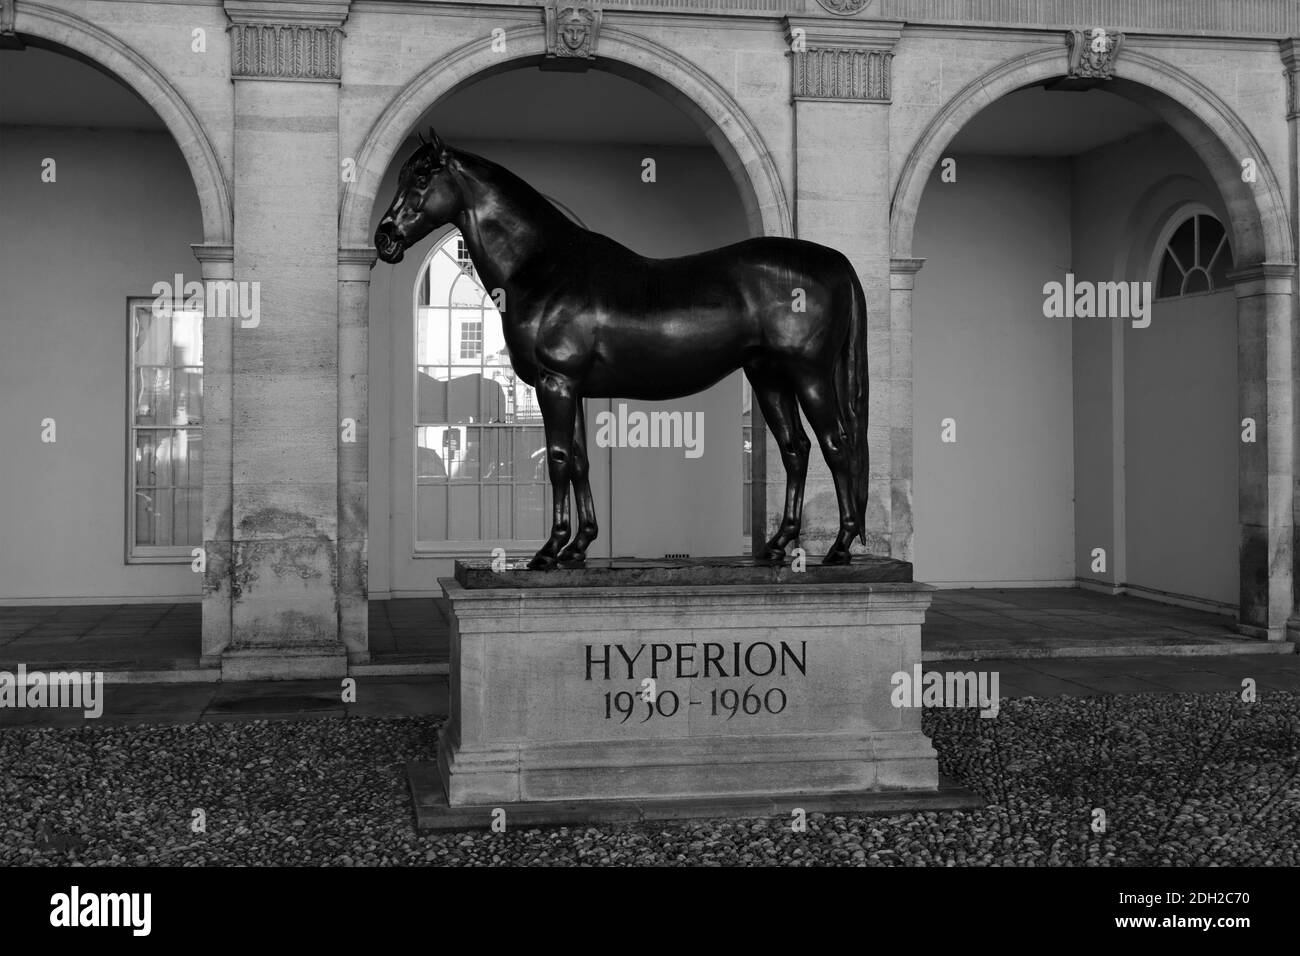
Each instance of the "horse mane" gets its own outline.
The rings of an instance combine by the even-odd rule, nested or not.
[[[459,160],[462,169],[469,174],[470,178],[488,187],[497,194],[503,197],[513,206],[515,211],[527,215],[534,224],[550,229],[581,229],[550,200],[521,178],[506,168],[477,154],[459,148],[447,147],[449,154]]]

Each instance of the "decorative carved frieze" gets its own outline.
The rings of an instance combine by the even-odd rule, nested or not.
[[[571,58],[591,60],[595,59],[601,20],[601,9],[594,6],[556,0],[545,7],[547,55],[554,58]]]
[[[232,77],[243,78],[339,81],[341,77],[340,66],[342,29],[338,27],[272,24],[235,24],[231,26],[232,42]]]
[[[341,79],[341,43],[344,36],[342,25],[348,14],[348,3],[343,0],[290,0],[276,4],[263,0],[226,0],[224,6],[231,20],[231,72],[234,79],[271,79],[338,83]]]
[[[838,25],[820,21],[804,21],[788,18],[786,22],[786,38],[789,45],[792,65],[792,92],[795,99],[821,99],[887,103],[891,101],[891,67],[894,47],[901,33],[902,24],[870,21],[846,21]]]
[[[850,16],[855,15],[862,11],[873,0],[818,0],[821,6],[833,14],[844,16]]]
[[[814,48],[794,55],[794,96],[798,98],[818,98],[890,102],[890,70],[893,52],[837,48]]]
[[[1113,77],[1114,68],[1123,40],[1123,33],[1112,33],[1100,27],[1087,30],[1072,30],[1066,34],[1066,43],[1069,54],[1069,64],[1068,75],[1070,79],[1095,80],[1107,80]]]

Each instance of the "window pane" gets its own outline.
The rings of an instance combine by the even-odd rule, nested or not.
[[[1220,243],[1216,253],[1212,253],[1213,264],[1210,268],[1210,273],[1214,288],[1220,290],[1229,288],[1232,284],[1227,273],[1234,267],[1230,245],[1225,238]]]
[[[534,427],[515,429],[515,439],[513,445],[513,479],[520,482],[549,481],[545,458],[545,441],[543,429]]]
[[[202,420],[202,370],[198,368],[179,368],[173,371],[173,425],[199,425]]]
[[[1186,278],[1183,289],[1183,294],[1186,295],[1210,291],[1210,287],[1208,274],[1202,269],[1198,268],[1190,272]]]
[[[480,421],[479,400],[482,381],[482,376],[476,372],[472,374],[456,374],[457,370],[453,370],[451,380],[448,386],[448,414],[446,421],[456,423],[467,423]]]
[[[1157,297],[1162,298],[1175,297],[1181,294],[1183,275],[1174,262],[1172,258],[1167,251],[1163,258],[1159,274],[1157,292]]]
[[[449,536],[451,540],[479,540],[481,536],[479,531],[480,521],[480,490],[477,484],[449,485]]]
[[[201,432],[197,429],[179,429],[174,433],[173,456],[173,468],[176,485],[201,490],[203,481]]]
[[[160,439],[164,439],[167,433],[161,430],[157,431],[148,430],[136,432],[134,462],[135,485],[140,488],[171,484],[167,479],[170,471],[165,449],[160,452]]]
[[[481,396],[480,407],[483,417],[483,421],[487,423],[507,423],[509,407],[507,388],[502,383],[491,377],[480,376]]]
[[[417,423],[445,422],[447,418],[448,371],[444,368],[424,367],[417,370]]]
[[[1224,229],[1217,219],[1203,215],[1198,217],[1199,221],[1199,243],[1197,264],[1203,267],[1208,267],[1211,259],[1224,235]]]
[[[434,541],[447,540],[446,530],[447,487],[443,485],[418,484],[416,505],[417,541]]]
[[[444,452],[444,434],[448,429],[444,427],[421,427],[416,429],[417,437],[416,472],[418,478],[447,478],[447,471],[443,456]]]
[[[514,538],[526,540],[536,540],[545,537],[549,519],[548,512],[550,496],[548,486],[536,484],[514,485],[513,495],[514,517]]]
[[[142,545],[164,546],[173,545],[173,491],[169,489],[139,489],[136,498],[136,543]]]
[[[512,537],[512,486],[508,485],[485,485],[482,489],[482,535],[484,539],[507,539]]]
[[[450,479],[454,482],[477,482],[481,477],[481,427],[453,427],[445,429],[443,437],[444,459],[447,464]]]
[[[137,368],[135,372],[133,384],[133,400],[136,425],[168,425],[173,423],[174,410],[171,392],[171,368]]]
[[[169,311],[155,316],[149,304],[141,304],[133,307],[134,364],[139,365],[171,365],[171,319]]]
[[[479,456],[483,481],[510,481],[512,472],[511,447],[511,428],[485,428],[479,430]]]
[[[176,510],[175,526],[177,534],[182,536],[173,543],[197,546],[202,544],[202,490],[198,488],[180,488],[173,492]]]
[[[521,380],[514,379],[513,390],[513,413],[512,420],[519,423],[542,423],[542,417],[534,389]]]
[[[1196,225],[1195,221],[1196,217],[1189,217],[1177,230],[1170,241],[1169,248],[1175,255],[1184,270],[1190,270],[1195,264],[1196,259],[1195,234]]]
[[[202,342],[202,313],[194,311],[179,310],[172,314],[172,346],[170,363],[177,366],[201,366],[203,361]]]

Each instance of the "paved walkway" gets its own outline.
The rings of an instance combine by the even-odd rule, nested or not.
[[[1070,588],[1045,589],[977,589],[936,591],[923,631],[924,659],[977,659],[994,656],[1023,658],[1149,655],[1295,653],[1290,641],[1267,645],[1236,633],[1231,617],[1125,596],[1111,596]],[[217,680],[217,669],[199,670],[200,605],[190,604],[0,607],[0,670],[14,671],[20,661],[30,669],[99,669],[163,680],[169,675],[186,680]],[[445,673],[449,657],[448,624],[442,601],[429,598],[369,602],[372,663],[353,668],[358,677]]]
[[[444,715],[448,706],[447,679],[438,675],[403,678],[357,678],[355,703],[343,704],[340,681],[294,681],[290,682],[105,684],[103,716],[87,720],[79,710],[0,708],[0,728],[19,726],[62,726],[195,722]],[[1255,655],[1062,659],[959,661],[939,661],[926,664],[926,670],[997,671],[1000,698],[1032,696],[1094,696],[1103,694],[1240,692],[1243,678],[1252,677],[1261,696],[1273,691],[1300,691],[1300,655]]]

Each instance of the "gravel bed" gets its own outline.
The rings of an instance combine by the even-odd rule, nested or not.
[[[991,805],[984,810],[913,813],[884,817],[808,815],[807,832],[793,833],[789,820],[717,820],[657,824],[416,834],[403,769],[407,760],[432,758],[438,718],[354,719],[61,729],[0,729],[0,865],[958,865],[1300,865],[1300,694],[1272,692],[1249,705],[1228,694],[1004,700],[999,717],[981,720],[974,710],[931,710],[923,718],[940,754],[940,769],[978,791]],[[204,813],[206,832],[192,832],[196,808]]]

